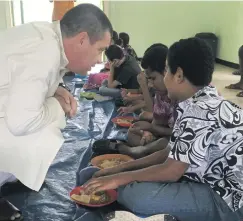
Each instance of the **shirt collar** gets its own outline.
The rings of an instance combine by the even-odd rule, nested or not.
[[[53,23],[53,29],[55,32],[57,36],[57,39],[59,43],[61,54],[61,63],[60,61],[61,67],[62,69],[66,69],[66,65],[67,66],[69,62],[67,58],[64,50],[63,41],[60,25],[60,21],[56,21],[54,22]]]
[[[218,93],[215,87],[211,86],[206,86],[204,87],[200,90],[196,92],[193,96],[184,101],[180,102],[180,105],[189,105],[191,103],[195,102],[196,100],[200,100],[200,97],[204,96],[205,99],[205,95],[207,98],[211,97],[219,97]]]

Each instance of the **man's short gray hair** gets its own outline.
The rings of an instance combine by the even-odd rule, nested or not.
[[[103,38],[105,32],[108,31],[111,35],[112,36],[113,31],[112,26],[108,18],[102,10],[96,6],[92,4],[79,4],[79,5],[73,8],[66,13],[63,17],[60,22],[61,30],[63,37],[72,37],[82,32],[87,32],[91,41],[94,42]]]

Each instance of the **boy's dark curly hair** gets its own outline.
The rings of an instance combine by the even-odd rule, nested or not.
[[[123,58],[124,57],[124,53],[121,47],[115,44],[114,45],[110,45],[106,51],[105,50],[105,54],[109,61],[113,61],[115,59],[119,59],[119,60]]]
[[[212,75],[214,70],[214,58],[212,50],[204,40],[198,38],[192,37],[194,38],[183,39],[179,41],[174,43],[169,49],[167,59],[168,65],[170,70],[172,74],[175,74],[179,66],[183,71],[184,76],[195,86],[205,86],[209,85],[212,79]]]
[[[153,71],[156,71],[162,74],[164,73],[166,60],[168,49],[168,47],[160,43],[159,43],[151,45],[147,50],[146,50],[141,62],[141,65],[143,69],[147,69],[150,68],[152,72]]]

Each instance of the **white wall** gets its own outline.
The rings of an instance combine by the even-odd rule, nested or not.
[[[182,38],[192,37],[199,32],[215,32],[215,23],[218,16],[216,16],[217,12],[216,2],[195,2],[191,1],[186,2],[164,1],[109,1],[109,16],[116,32],[129,32],[131,39],[131,44],[135,49],[139,56],[142,56],[146,48],[150,46],[151,44],[160,42],[169,46],[174,42]]]
[[[131,39],[131,44],[135,49],[140,57],[142,56],[145,49],[153,43],[160,42],[168,45],[168,46],[179,39],[193,36],[198,32],[214,32],[219,38],[219,46],[218,57],[225,60],[238,63],[238,49],[243,43],[243,31],[242,27],[243,23],[243,2],[225,1],[227,2],[217,1],[133,1],[109,1],[108,14],[114,27],[117,32],[129,32]]]
[[[0,1],[0,31],[5,30],[7,28],[11,27],[11,21],[12,23],[11,19],[10,6],[10,2],[8,1]]]

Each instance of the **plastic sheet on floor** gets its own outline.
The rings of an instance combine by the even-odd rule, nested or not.
[[[127,130],[116,128],[110,121],[116,114],[116,109],[113,101],[106,101],[100,103],[83,99],[78,102],[78,113],[76,117],[72,119],[67,119],[67,127],[62,131],[65,138],[65,142],[58,153],[49,170],[42,188],[38,193],[33,191],[12,195],[7,198],[20,209],[23,213],[25,221],[66,221],[75,220],[79,221],[83,220],[88,221],[97,221],[101,220],[97,212],[84,208],[78,207],[69,199],[69,192],[76,186],[77,172],[88,165],[91,157],[91,147],[94,140],[105,138],[115,138],[123,140],[125,139]],[[77,89],[75,86],[79,80],[70,78],[68,80],[68,85],[74,94],[78,94]]]

